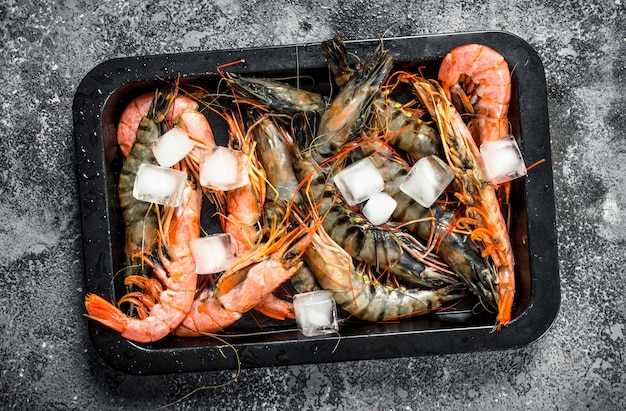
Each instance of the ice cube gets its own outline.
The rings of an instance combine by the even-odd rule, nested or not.
[[[528,174],[526,168],[521,152],[513,135],[506,135],[498,140],[486,142],[481,145],[480,149],[488,176],[491,183],[496,184],[500,184]]]
[[[377,225],[385,223],[391,216],[397,205],[397,203],[391,196],[384,192],[380,192],[375,194],[367,200],[362,210],[364,215],[372,224]]]
[[[201,156],[200,165],[200,181],[201,185],[212,189],[225,191],[244,186],[250,183],[249,177],[245,167],[246,157],[242,152],[233,150],[222,146],[216,146],[215,148],[204,150]]]
[[[142,163],[138,169],[133,188],[133,197],[139,200],[168,206],[177,207],[180,205],[183,190],[186,182],[187,176],[187,172],[172,169],[149,163]]]
[[[293,304],[296,322],[300,331],[306,336],[313,336],[338,332],[337,313],[336,304],[331,292],[326,290],[317,290],[317,291],[295,294],[293,300]]]
[[[335,175],[333,179],[348,205],[351,206],[365,201],[373,195],[384,190],[384,181],[379,171],[369,158],[365,158],[350,165]]]
[[[230,233],[219,233],[197,238],[190,241],[190,246],[196,267],[197,274],[208,274],[221,272],[229,268],[236,259],[233,239]]]
[[[160,165],[166,167],[170,167],[177,163],[181,160],[194,148],[194,144],[184,131],[177,127],[175,127],[165,133],[153,144],[152,149],[154,155]]]
[[[439,157],[432,155],[423,158],[416,162],[411,169],[400,186],[401,191],[402,191],[424,207],[430,207],[454,179],[454,174],[450,167],[442,160]]]

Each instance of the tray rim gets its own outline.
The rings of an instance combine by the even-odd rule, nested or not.
[[[542,286],[533,289],[526,310],[507,327],[494,333],[491,326],[412,331],[390,335],[372,334],[342,337],[341,343],[349,349],[334,350],[338,336],[303,337],[293,330],[294,338],[287,341],[245,342],[236,345],[243,368],[400,357],[507,349],[524,346],[538,339],[546,333],[556,319],[560,306],[560,285],[558,267],[556,224],[545,75],[542,63],[536,51],[520,37],[506,31],[477,31],[382,38],[391,51],[406,47],[408,42],[435,40],[439,43],[451,45],[447,50],[464,43],[477,42],[493,47],[505,56],[521,55],[537,76],[531,85],[518,78],[522,70],[512,71],[523,93],[517,97],[533,104],[533,121],[523,122],[520,114],[520,127],[526,133],[537,133],[545,137],[528,157],[543,157],[546,170],[543,174],[529,174],[525,183],[529,231],[534,233],[530,225],[542,231],[542,235],[529,240],[531,282]],[[91,151],[102,138],[103,120],[101,114],[109,98],[121,87],[154,80],[157,75],[165,79],[173,79],[187,62],[208,57],[217,61],[236,58],[237,54],[253,55],[259,52],[291,53],[296,47],[292,45],[199,51],[114,58],[100,63],[87,73],[77,88],[73,103],[74,134],[77,157],[77,172],[80,197],[84,274],[87,292],[107,292],[92,285],[92,275],[107,265],[105,261],[92,261],[92,257],[105,247],[111,248],[108,209],[94,210],[94,203],[106,198],[106,178],[98,170],[105,170],[105,153]],[[113,367],[122,372],[139,375],[230,369],[237,368],[232,357],[217,355],[218,346],[185,348],[163,360],[162,353],[151,345],[137,344],[126,340],[113,331],[89,321],[90,338],[100,356]],[[215,75],[215,71],[208,67],[204,70],[184,71],[182,78]],[[345,40],[350,46],[368,48],[381,39]],[[297,360],[283,353],[295,349],[313,354],[305,361]],[[299,53],[314,51],[320,55],[318,42],[298,45]],[[393,346],[368,352],[367,347],[392,338]],[[149,76],[141,70],[156,61],[161,68],[161,73],[150,72]],[[93,231],[94,219],[102,211],[107,219]],[[207,361],[182,361],[180,355],[206,357]],[[430,56],[420,58],[442,58],[447,51],[433,49]],[[540,186],[542,196],[536,195],[531,184]],[[109,237],[104,239],[96,234],[108,231]],[[501,41],[506,43],[506,49],[497,46]],[[416,342],[424,342],[427,336],[429,343],[425,346]],[[546,228],[545,220],[553,223]],[[540,253],[532,256],[531,249]],[[540,94],[531,96],[533,90]]]

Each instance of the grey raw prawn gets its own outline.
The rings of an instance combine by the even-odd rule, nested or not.
[[[144,254],[150,254],[155,250],[158,229],[157,216],[153,204],[137,200],[132,196],[135,180],[139,166],[143,163],[157,163],[151,148],[161,135],[160,124],[164,120],[172,95],[157,92],[152,101],[147,115],[141,119],[136,134],[136,139],[130,151],[123,164],[119,179],[118,192],[123,217],[125,224],[125,234],[126,242],[125,249],[126,257],[125,266],[127,271],[126,276],[133,275],[139,273]]]
[[[315,233],[309,246],[305,252],[305,260],[324,289],[331,291],[336,302],[346,311],[357,318],[369,321],[387,321],[405,318],[426,313],[441,307],[446,303],[455,300],[464,296],[462,288],[457,285],[451,285],[434,290],[420,290],[386,286],[371,278],[365,273],[356,269],[349,254],[331,238],[321,227]]]
[[[409,283],[427,288],[440,287],[444,284],[457,284],[460,280],[454,275],[426,264],[422,256],[423,248],[410,236],[372,225],[364,218],[348,208],[340,197],[336,188],[322,168],[313,159],[306,140],[306,127],[301,126],[297,129],[301,132],[296,136],[294,168],[302,186],[303,206],[308,206],[311,212],[320,216],[323,227],[331,237],[356,259],[397,275]]]

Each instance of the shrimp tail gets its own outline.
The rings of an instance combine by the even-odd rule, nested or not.
[[[127,316],[117,308],[117,307],[101,297],[94,294],[88,294],[85,299],[85,306],[88,312],[85,316],[90,319],[95,320],[108,327],[118,332],[122,332],[125,326]]]
[[[288,319],[295,319],[295,312],[293,307],[293,303],[282,299],[271,293],[270,293],[253,308],[268,317],[281,321]]]
[[[340,35],[336,35],[330,40],[322,42],[322,52],[327,61],[327,65],[333,75],[338,86],[342,87],[355,72],[355,70],[351,68],[348,62],[348,52],[345,43]]]

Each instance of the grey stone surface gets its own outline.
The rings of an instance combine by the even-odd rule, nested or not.
[[[626,409],[626,374],[624,273],[626,264],[626,172],[626,98],[624,92],[626,65],[626,25],[624,0],[571,1],[566,8],[558,1],[503,2],[494,0],[397,2],[220,0],[191,2],[104,0],[30,1],[3,0],[0,5],[0,215],[3,226],[0,230],[0,402],[2,409],[154,409],[179,400],[171,409],[386,409],[408,410],[427,409]],[[339,32],[350,39],[480,30],[503,29],[521,36],[537,50],[546,68],[555,187],[562,299],[560,312],[550,332],[527,347],[503,351],[245,370],[234,383],[189,394],[198,387],[223,384],[233,376],[231,371],[143,377],[129,376],[113,370],[98,357],[89,340],[82,302],[84,298],[78,201],[71,109],[72,99],[79,82],[96,64],[114,57],[322,41]]]

